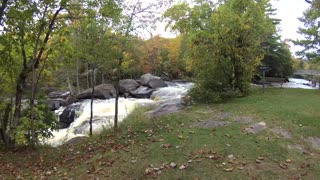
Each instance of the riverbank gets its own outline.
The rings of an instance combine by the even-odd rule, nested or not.
[[[144,179],[148,178],[165,179],[279,179],[298,178],[315,179],[320,176],[320,123],[319,119],[320,95],[318,90],[291,89],[281,88],[268,88],[264,93],[259,89],[254,89],[250,96],[236,99],[223,104],[201,105],[194,105],[174,114],[151,119],[143,114],[145,110],[141,109],[137,110],[122,122],[120,132],[116,135],[110,130],[106,130],[101,134],[88,139],[79,139],[71,144],[62,146],[58,148],[40,147],[36,152],[18,148],[15,152],[0,152],[0,178],[12,178],[23,177],[27,179],[32,178],[72,178],[83,179],[87,178],[114,179]]]

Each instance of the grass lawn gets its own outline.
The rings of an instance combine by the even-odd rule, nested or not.
[[[27,179],[33,178],[38,179],[70,179],[92,179],[96,178],[107,179],[203,179],[319,179],[320,173],[320,91],[312,90],[274,88],[262,93],[260,89],[254,89],[250,96],[242,98],[238,98],[222,104],[200,105],[193,105],[177,113],[157,118],[149,118],[143,115],[143,110],[138,110],[132,114],[123,122],[117,135],[108,130],[101,134],[72,145],[64,145],[58,148],[40,147],[36,151],[20,148],[13,152],[0,151],[0,178],[6,178],[11,179],[19,177]],[[267,128],[256,134],[247,133],[245,129],[251,125],[262,121],[266,123]],[[206,124],[206,122],[223,122],[229,125],[213,128],[200,127],[199,124]],[[274,130],[279,128],[285,135]]]

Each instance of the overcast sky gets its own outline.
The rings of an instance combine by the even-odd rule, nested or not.
[[[302,37],[297,33],[298,27],[303,27],[303,25],[297,18],[303,16],[303,12],[311,5],[307,3],[306,4],[305,0],[279,0],[273,2],[273,6],[278,9],[277,10],[277,15],[276,17],[282,20],[280,26],[279,26],[281,30],[280,34],[281,34],[283,40],[286,39],[294,39],[294,40],[300,37]],[[293,52],[297,51],[300,47],[294,47],[292,43],[291,46],[291,51]]]
[[[303,25],[297,18],[303,16],[303,12],[311,5],[307,3],[306,4],[305,0],[272,0],[273,7],[277,9],[277,13],[276,17],[282,20],[280,25],[279,28],[281,29],[280,33],[282,37],[283,41],[285,39],[296,39],[300,37],[298,33],[297,32],[299,26],[303,26]],[[159,34],[164,37],[173,37],[176,35],[175,34],[168,32],[164,32],[164,25],[159,24],[158,29],[153,33],[155,34]],[[294,47],[294,45],[290,43],[291,47],[291,51],[293,52],[297,51],[300,47]]]

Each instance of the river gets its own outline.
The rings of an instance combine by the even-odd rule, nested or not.
[[[193,85],[193,83],[167,82],[168,87],[160,88],[153,92],[150,99],[119,98],[119,123],[129,115],[135,108],[143,106],[150,106],[157,107],[167,103],[181,104],[181,98],[186,95],[188,91]],[[90,104],[91,100],[84,100],[84,101],[73,104],[77,106],[76,111],[76,118],[74,122],[70,124],[68,128],[58,130],[53,132],[53,137],[46,140],[44,143],[55,147],[59,146],[72,139],[78,137],[88,136],[89,130],[90,108],[91,110]],[[108,128],[113,127],[114,114],[115,110],[115,99],[101,100],[94,100],[93,107],[94,118],[93,119],[93,132],[97,133],[101,132],[104,128]],[[62,107],[55,112],[58,117],[63,111],[66,107]]]

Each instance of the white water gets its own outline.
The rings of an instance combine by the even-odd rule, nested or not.
[[[193,85],[193,83],[170,83],[169,87],[160,88],[152,93],[151,99],[119,98],[119,112],[118,121],[119,123],[125,119],[134,109],[140,106],[155,106],[161,103],[171,102],[180,102],[181,99]],[[61,145],[66,142],[75,137],[88,136],[89,130],[89,123],[91,108],[90,104],[91,100],[85,100],[80,103],[80,109],[76,111],[77,117],[73,123],[67,128],[52,132],[53,133],[53,137],[43,142],[55,147]],[[94,100],[93,109],[94,116],[93,121],[93,133],[98,133],[105,128],[109,128],[113,126],[114,115],[115,107],[115,99],[110,99],[108,100]],[[56,111],[56,114],[61,114],[65,108],[63,107]]]
[[[311,89],[317,89],[319,85],[318,82],[316,87],[312,87],[311,84],[311,82],[307,80],[304,79],[290,78],[289,79],[290,82],[288,82],[283,84],[282,87],[289,88],[294,88]],[[280,87],[281,85],[278,83],[272,83],[272,86]]]

